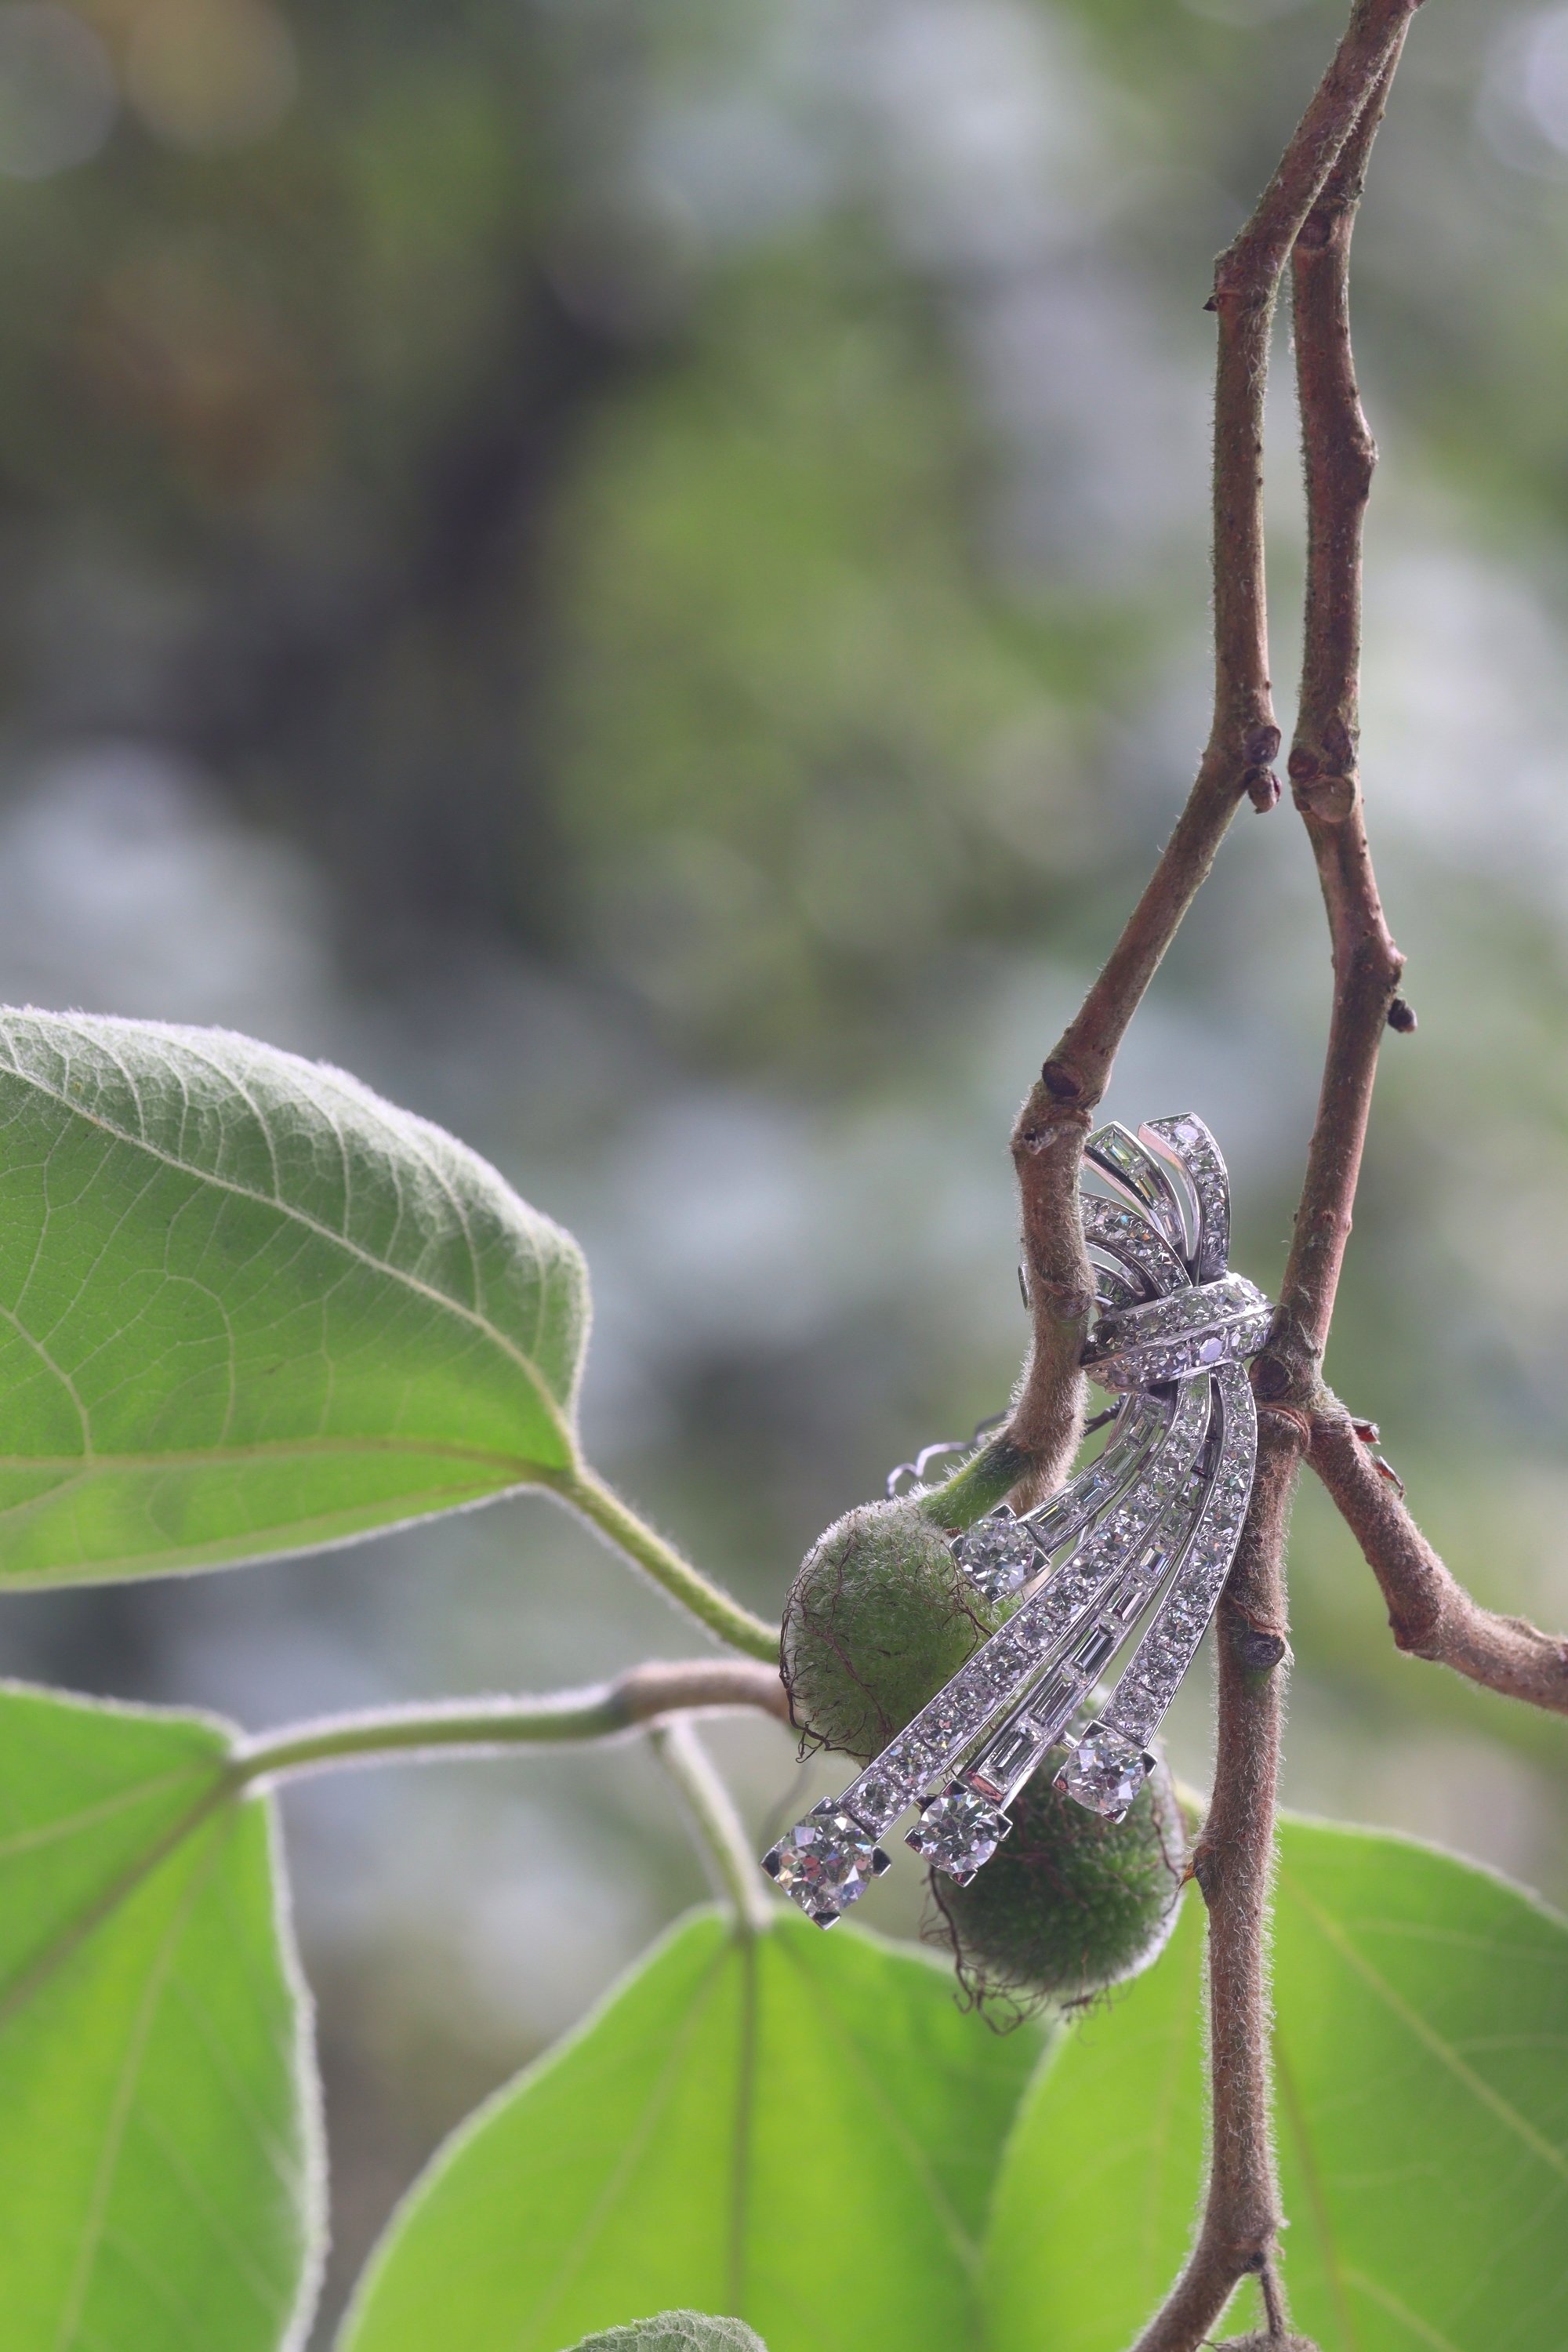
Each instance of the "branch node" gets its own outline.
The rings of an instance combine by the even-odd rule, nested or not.
[[[1312,778],[1295,782],[1293,802],[1301,814],[1330,824],[1342,824],[1351,816],[1358,803],[1358,788],[1353,777],[1342,774],[1320,774],[1314,761]],[[1292,765],[1298,755],[1292,754]]]
[[[1287,1657],[1289,1645],[1284,1634],[1262,1627],[1247,1626],[1238,1635],[1237,1647],[1242,1665],[1251,1674],[1264,1674],[1278,1668]]]
[[[1288,1402],[1259,1399],[1259,1412],[1277,1417],[1293,1429],[1303,1450],[1311,1444],[1312,1425],[1310,1414],[1302,1409]]]

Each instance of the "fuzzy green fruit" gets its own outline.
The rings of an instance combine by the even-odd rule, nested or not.
[[[1122,1824],[1113,1826],[1056,1792],[1050,1782],[1060,1756],[1052,1756],[1009,1808],[1014,1831],[967,1889],[933,1872],[931,1891],[948,1926],[962,1977],[977,1997],[1029,2006],[1042,1999],[1078,2000],[1136,1971],[1157,1955],[1171,1924],[1185,1864],[1184,1823],[1163,1764],[1152,1775]],[[807,1555],[785,1604],[782,1669],[795,1724],[820,1743],[865,1761],[876,1754],[937,1694],[1009,1612],[989,1609],[954,1565],[936,1508],[949,1523],[945,1490],[937,1496],[860,1506],[827,1529]]]
[[[954,1565],[943,1533],[913,1500],[860,1505],[829,1528],[808,1552],[786,1601],[783,1625],[782,1671],[796,1726],[825,1745],[865,1760],[877,1754],[952,1676],[1006,1612],[990,1611]]]
[[[1121,1824],[1111,1824],[1058,1792],[1051,1784],[1061,1754],[1049,1756],[1008,1809],[1015,1827],[985,1866],[966,1888],[932,1874],[932,1890],[952,1933],[961,1972],[977,1994],[1030,2002],[1043,1996],[1071,2001],[1137,1972],[1159,1953],[1173,1921],[1185,1865],[1184,1829],[1166,1769],[1159,1763]]]

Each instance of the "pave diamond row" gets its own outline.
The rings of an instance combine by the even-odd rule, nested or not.
[[[1236,1553],[1253,1483],[1257,1438],[1256,1409],[1249,1381],[1239,1366],[1228,1366],[1215,1376],[1221,1427],[1216,1464],[1196,1523],[1187,1539],[1182,1563],[1102,1717],[1087,1725],[1055,1781],[1067,1795],[1113,1822],[1124,1818],[1153,1762],[1147,1743],[1153,1738],[1204,1637]]]
[[[1229,1275],[1183,1293],[1102,1316],[1093,1328],[1083,1361],[1098,1381],[1111,1389],[1138,1390],[1245,1359],[1257,1352],[1266,1336],[1271,1309],[1262,1293],[1242,1276]]]
[[[1205,1382],[1184,1390],[1170,1437],[1134,1510],[1119,1530],[1108,1527],[1071,1557],[1033,1603],[1048,1644],[1042,1651],[1040,1670],[960,1777],[967,1785],[998,1802],[1007,1802],[1032,1775],[1047,1748],[1057,1744],[1087,1692],[1110,1665],[1181,1553],[1198,1517],[1206,1483],[1199,1463],[1208,1449],[1212,1410]]]
[[[1194,1194],[1197,1212],[1197,1244],[1192,1260],[1193,1278],[1199,1284],[1210,1282],[1224,1273],[1228,1260],[1230,1239],[1230,1201],[1227,1171],[1216,1143],[1205,1123],[1192,1113],[1146,1123],[1138,1130],[1142,1139],[1180,1169]]]
[[[1185,1286],[1188,1276],[1182,1258],[1141,1215],[1127,1208],[1096,1195],[1085,1194],[1082,1199],[1083,1225],[1087,1243],[1115,1259],[1125,1270],[1142,1282],[1141,1295],[1171,1293]]]
[[[1134,1800],[1152,1760],[1146,1748],[1205,1632],[1238,1541],[1256,1462],[1256,1412],[1241,1360],[1263,1343],[1269,1310],[1261,1292],[1224,1269],[1229,1226],[1228,1182],[1217,1148],[1203,1121],[1187,1117],[1152,1122],[1135,1138],[1114,1125],[1089,1138],[1086,1154],[1139,1209],[1085,1195],[1085,1237],[1118,1270],[1097,1280],[1104,1308],[1085,1359],[1100,1382],[1135,1392],[1102,1455],[1041,1509],[1017,1519],[1005,1506],[952,1541],[954,1560],[990,1599],[1024,1594],[1013,1616],[838,1798],[825,1801],[770,1851],[763,1866],[819,1925],[829,1926],[889,1863],[876,1840],[917,1800],[922,1815],[906,1842],[962,1884],[987,1861],[1012,1825],[1004,1809],[1061,1738],[1084,1699],[1147,1615],[1148,1624],[1103,1713],[1073,1741],[1057,1784],[1087,1808],[1118,1821]],[[1193,1249],[1187,1254],[1182,1203],[1155,1151],[1172,1161],[1190,1199]]]

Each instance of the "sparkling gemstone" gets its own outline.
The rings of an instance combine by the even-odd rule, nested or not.
[[[975,1793],[956,1783],[925,1807],[921,1822],[908,1834],[906,1843],[931,1864],[965,1884],[991,1856],[1012,1825],[1005,1815]]]
[[[977,1658],[970,1664],[953,1681],[953,1695],[983,1715],[990,1712],[995,1704],[995,1687],[984,1664]]]
[[[1170,1600],[1162,1612],[1162,1621],[1169,1624],[1173,1633],[1182,1638],[1195,1643],[1206,1626],[1211,1605],[1208,1594],[1186,1591]]]
[[[1005,1801],[1009,1791],[1033,1770],[1045,1747],[1043,1736],[1027,1717],[1008,1727],[968,1769],[967,1779],[983,1791]]]
[[[1036,1664],[1040,1653],[1041,1638],[1037,1628],[1026,1623],[1022,1626],[1008,1625],[990,1644],[985,1655],[994,1680],[1005,1675],[1010,1683]]]
[[[883,1771],[912,1788],[925,1779],[937,1760],[934,1751],[914,1733],[906,1731],[889,1746],[878,1761]]]
[[[1005,1632],[988,1642],[977,1654],[973,1666],[987,1677],[993,1695],[1010,1690],[1035,1662],[1037,1650]]]
[[[1121,1821],[1137,1796],[1151,1765],[1141,1748],[1107,1725],[1092,1723],[1081,1737],[1057,1777],[1057,1785],[1068,1796],[1087,1809],[1113,1821]]]
[[[1092,1629],[1073,1653],[1071,1663],[1075,1670],[1086,1679],[1097,1675],[1114,1653],[1118,1644],[1119,1632],[1113,1627],[1098,1626]]]
[[[987,1518],[961,1537],[953,1547],[953,1557],[963,1572],[989,1599],[998,1599],[1016,1590],[1035,1572],[1039,1558],[1031,1530],[1006,1510]]]
[[[954,1685],[937,1697],[923,1713],[921,1722],[943,1746],[945,1751],[977,1727],[986,1711],[985,1703],[972,1690]]]
[[[815,1812],[791,1829],[763,1858],[763,1867],[817,1925],[828,1927],[890,1864],[872,1835],[848,1813],[830,1807]]]
[[[859,1779],[846,1794],[845,1804],[859,1822],[879,1835],[905,1810],[912,1792],[896,1778],[874,1768]]]
[[[1038,1543],[1045,1551],[1052,1550],[1061,1542],[1084,1512],[1085,1505],[1081,1491],[1074,1489],[1056,1499],[1052,1504],[1031,1517],[1030,1524]]]
[[[1164,1674],[1184,1667],[1192,1648],[1191,1628],[1177,1627],[1163,1613],[1151,1628],[1142,1647],[1140,1664],[1157,1673]]]
[[[1030,1701],[1030,1715],[1051,1737],[1077,1708],[1082,1687],[1081,1681],[1069,1664],[1065,1663],[1057,1668],[1032,1696]]]

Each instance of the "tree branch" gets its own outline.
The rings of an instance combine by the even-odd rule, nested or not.
[[[1351,1226],[1378,1055],[1405,961],[1388,930],[1371,861],[1358,770],[1362,530],[1376,453],[1361,405],[1352,355],[1348,297],[1350,243],[1366,163],[1405,36],[1401,21],[1392,54],[1352,140],[1303,227],[1292,258],[1293,304],[1309,523],[1303,669],[1298,721],[1288,769],[1315,858],[1329,925],[1335,987],[1325,1066],[1302,1192],[1268,1348],[1254,1367],[1254,1385],[1261,1400],[1305,1408],[1312,1401]]]
[[[722,1658],[680,1663],[652,1662],[636,1666],[609,1681],[577,1691],[540,1696],[394,1706],[323,1718],[258,1736],[239,1748],[231,1761],[231,1777],[239,1785],[350,1765],[427,1759],[438,1755],[493,1755],[521,1745],[584,1741],[616,1737],[676,1713],[756,1708],[787,1723],[787,1705],[777,1670],[742,1660]]]
[[[1079,1440],[1083,1389],[1079,1360],[1092,1307],[1092,1281],[1081,1231],[1078,1190],[1083,1140],[1127,1026],[1211,864],[1242,797],[1267,811],[1279,795],[1269,766],[1279,746],[1269,681],[1264,564],[1261,459],[1264,402],[1272,314],[1284,266],[1345,142],[1397,50],[1415,0],[1356,0],[1345,37],[1252,216],[1217,264],[1210,305],[1219,320],[1215,408],[1213,541],[1215,666],[1213,723],[1194,787],[1153,874],[1083,1005],[1049,1056],[1016,1121],[1011,1143],[1020,1188],[1025,1261],[1034,1326],[1032,1349],[1007,1433],[1032,1465],[1018,1496],[1026,1504],[1060,1482]]]
[[[1415,1657],[1443,1664],[1491,1690],[1545,1710],[1568,1714],[1568,1641],[1550,1635],[1521,1618],[1500,1615],[1481,1606],[1459,1584],[1426,1540],[1397,1491],[1388,1484],[1357,1434],[1352,1415],[1326,1392],[1323,1403],[1311,1413],[1309,1461],[1348,1524],[1383,1591],[1396,1646]]]
[[[1292,234],[1293,310],[1310,536],[1302,675],[1297,736],[1288,765],[1318,867],[1331,932],[1334,990],[1323,1077],[1293,1237],[1268,1348],[1252,1370],[1261,1412],[1257,1476],[1240,1548],[1217,1614],[1218,1711],[1214,1801],[1193,1861],[1208,1912],[1213,2154],[1204,2216],[1193,2253],[1169,2300],[1140,2340],[1136,2352],[1194,2352],[1246,2274],[1260,2277],[1270,2338],[1283,2340],[1288,2322],[1276,2252],[1282,2218],[1271,2131],[1271,2030],[1265,1958],[1287,1641],[1285,1554],[1291,1503],[1310,1423],[1301,1403],[1314,1396],[1349,1233],[1378,1052],[1403,961],[1387,931],[1368,853],[1356,765],[1361,599],[1361,532],[1375,454],[1360,404],[1351,350],[1348,297],[1349,243],[1366,165],[1412,10],[1405,5],[1357,7],[1345,41],[1372,69],[1359,88],[1334,66],[1326,80],[1353,110]]]
[[[1219,1706],[1214,1795],[1192,1864],[1208,1911],[1212,2151],[1203,2221],[1189,2261],[1166,2303],[1138,2340],[1136,2352],[1190,2352],[1205,2342],[1243,2276],[1261,2274],[1282,2323],[1285,2306],[1274,2274],[1276,2237],[1282,2219],[1270,2128],[1271,2076],[1266,1943],[1283,1693],[1279,1667],[1286,1654],[1283,1557],[1300,1448],[1287,1424],[1268,1415],[1262,1427],[1255,1487],[1237,1559],[1221,1604],[1217,1646]]]

